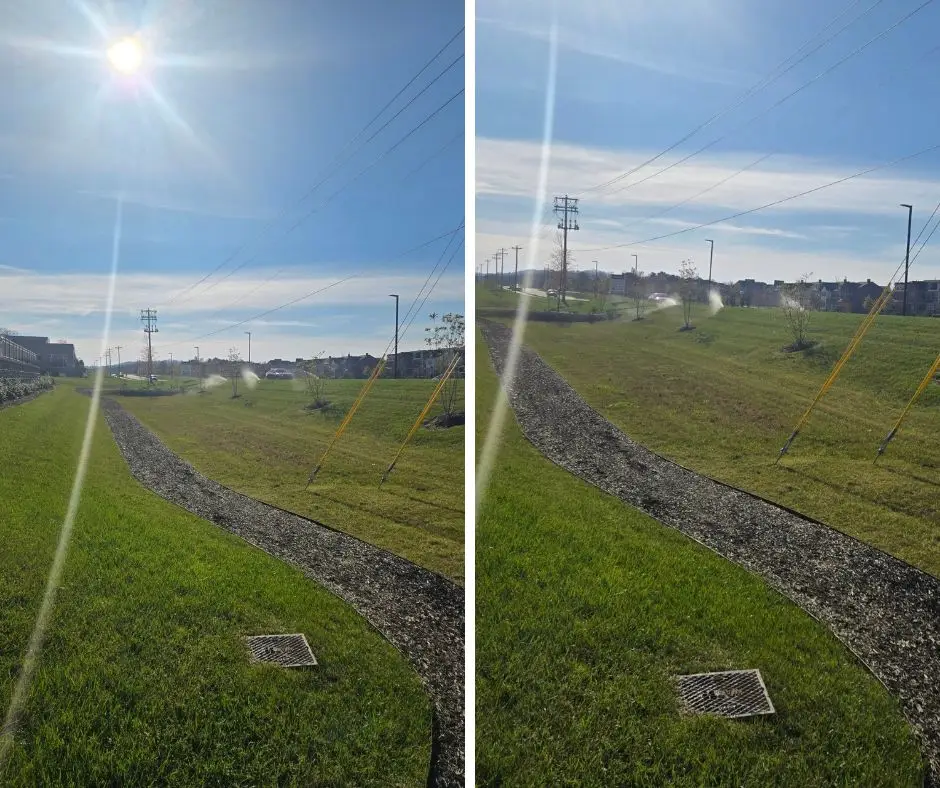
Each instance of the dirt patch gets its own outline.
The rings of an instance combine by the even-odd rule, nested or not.
[[[812,349],[818,345],[818,341],[805,341],[801,342],[797,342],[781,347],[782,352],[787,353],[794,353],[801,352]]]
[[[315,401],[304,406],[304,409],[308,411],[316,411],[325,409],[330,407],[331,403],[325,399],[319,399]]]
[[[731,561],[763,577],[769,585],[826,625],[897,698],[929,761],[928,785],[940,787],[940,580],[870,546],[786,508],[702,476],[669,461],[640,446],[586,404],[568,383],[530,350],[523,348],[508,397],[522,431],[539,451],[561,467],[683,533]],[[498,373],[502,373],[512,332],[506,327],[487,321],[478,321]]]
[[[695,326],[689,325],[683,325],[677,330],[680,332],[691,331],[695,330]]]
[[[423,427],[430,429],[447,429],[452,427],[465,425],[465,412],[455,412],[453,413],[442,413],[424,422]]]
[[[348,603],[409,659],[424,684],[433,704],[432,755],[428,785],[452,787],[464,785],[464,591],[449,580],[379,548],[318,523],[241,495],[203,476],[176,455],[112,398],[100,401],[112,433],[136,480],[158,495],[236,535],[268,553],[299,568],[306,575]]]

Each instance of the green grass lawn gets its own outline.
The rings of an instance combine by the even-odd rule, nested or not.
[[[877,465],[872,464],[878,447],[940,351],[940,319],[880,316],[783,461],[773,464],[781,447],[859,325],[862,315],[813,313],[810,338],[820,343],[805,354],[784,354],[780,349],[791,341],[779,310],[727,308],[710,318],[703,308],[694,315],[695,332],[678,332],[682,309],[663,310],[640,322],[626,320],[565,326],[529,323],[524,340],[573,385],[592,406],[644,446],[697,471],[787,505],[887,551],[934,574],[940,575],[940,388],[931,384]]]
[[[526,441],[510,415],[477,523],[476,774],[479,785],[692,786],[921,786],[924,772],[919,753],[895,702],[826,629],[742,569],[551,464]],[[741,720],[679,716],[671,684],[672,674],[759,667],[778,713],[774,716]],[[477,339],[477,444],[481,447],[498,385],[482,340]]]
[[[363,384],[360,380],[326,381],[326,398],[335,406],[327,411],[305,411],[310,400],[301,381],[263,381],[253,390],[240,384],[241,397],[233,400],[230,384],[221,385],[204,394],[192,393],[170,397],[124,397],[119,402],[203,474],[240,492],[328,524],[461,582],[464,570],[464,427],[441,430],[420,429],[406,448],[388,482],[380,486],[381,477],[436,385],[432,380],[378,380],[344,434],[336,444],[314,483],[305,490],[306,480]]]
[[[430,707],[418,678],[399,654],[346,605],[286,565],[144,490],[131,476],[102,416],[97,424],[89,469],[48,635],[10,757],[0,776],[2,786],[105,785],[424,785],[430,754]],[[0,717],[6,711],[39,605],[68,502],[90,400],[64,385],[32,402],[0,411],[0,502]],[[242,635],[305,632],[320,665],[301,672],[248,664]]]

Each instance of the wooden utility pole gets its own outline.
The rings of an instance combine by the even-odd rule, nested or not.
[[[513,286],[514,292],[518,287],[518,257],[519,251],[523,248],[517,244],[516,246],[511,247],[515,252],[515,265],[513,281]]]

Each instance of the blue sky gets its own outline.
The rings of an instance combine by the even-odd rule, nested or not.
[[[464,86],[464,61],[460,59],[369,143],[357,147],[465,51],[462,33],[344,156],[353,155],[306,202],[296,205],[361,129],[464,24],[464,5],[421,0],[330,3],[170,0],[143,2],[33,0],[0,8],[0,105],[0,326],[75,342],[80,356],[91,364],[98,355],[106,302],[118,193],[124,205],[111,345],[123,344],[122,358],[134,357],[144,345],[138,310],[158,308],[157,358],[191,358],[195,344],[203,356],[223,355],[234,345],[247,356],[246,330],[252,330],[252,359],[382,351],[394,332],[394,302],[387,294],[400,293],[403,316],[445,248],[447,237],[401,258],[402,253],[457,227],[464,215],[464,95],[460,95],[360,178],[355,177]],[[461,248],[400,346],[421,347],[428,312],[463,311],[463,254]],[[134,33],[145,43],[144,70],[132,79],[115,74],[105,55],[110,44]],[[224,328],[351,274],[350,282],[245,326]],[[241,249],[234,259],[197,288],[183,292]]]
[[[569,236],[576,268],[631,269],[637,253],[640,270],[677,272],[681,260],[691,257],[706,276],[709,238],[715,239],[715,279],[724,282],[746,277],[770,280],[812,273],[815,278],[873,279],[884,284],[904,257],[907,212],[898,203],[913,203],[915,236],[940,199],[940,150],[765,211],[666,239],[625,246],[753,208],[937,144],[935,96],[940,55],[940,3],[932,2],[868,47],[775,108],[771,106],[921,6],[924,0],[849,2],[845,0],[676,0],[669,2],[591,0],[577,4],[558,4],[558,66],[548,198],[565,193],[581,197],[581,230]],[[519,265],[544,265],[552,251],[554,230],[543,220],[536,253],[529,238],[541,148],[552,4],[527,0],[511,4],[482,0],[476,3],[477,265],[501,247],[523,244]],[[845,31],[789,71],[651,165],[608,189],[588,189],[640,165],[728,106],[811,39],[819,43],[850,21]],[[940,277],[937,235],[910,269],[913,279]],[[715,146],[660,175],[657,171],[714,140]],[[672,207],[725,179],[725,183],[677,208]],[[736,172],[764,156],[768,157],[740,175]]]

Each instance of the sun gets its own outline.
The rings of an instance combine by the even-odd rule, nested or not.
[[[130,37],[121,40],[111,46],[107,52],[108,59],[112,67],[117,71],[126,75],[132,75],[138,72],[143,60],[143,47],[137,38]]]

